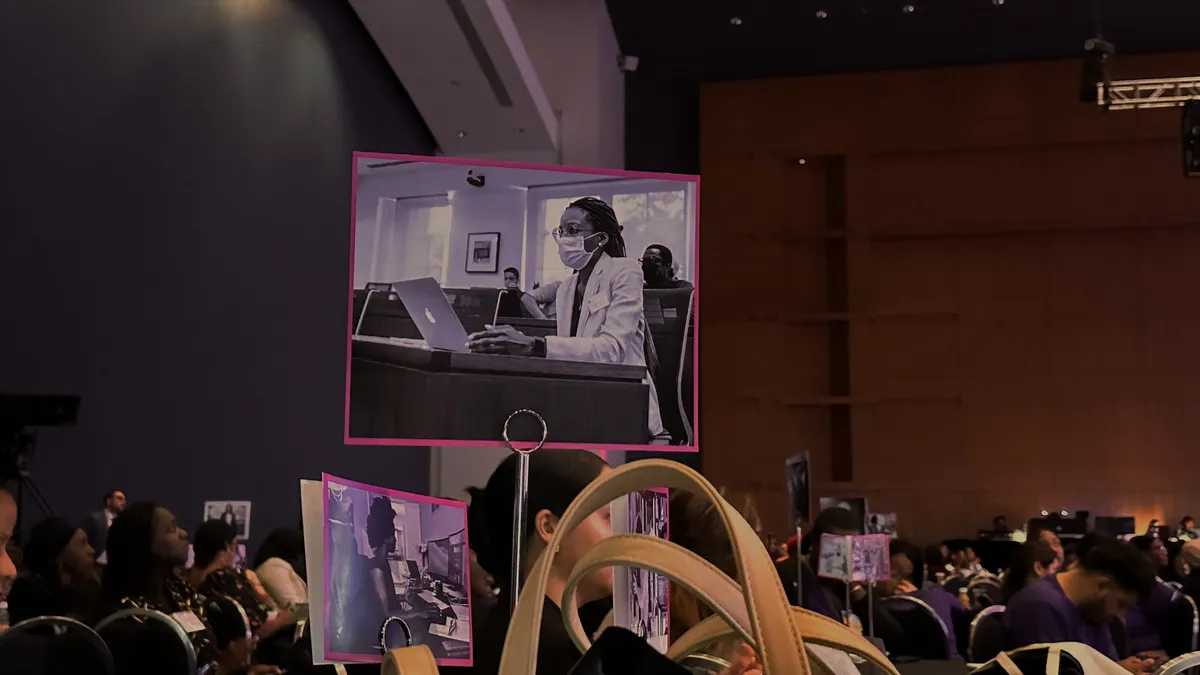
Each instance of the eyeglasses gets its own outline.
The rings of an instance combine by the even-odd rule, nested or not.
[[[647,263],[660,264],[664,264],[665,262],[663,258],[655,256],[646,256],[638,259],[639,264]]]
[[[555,227],[551,232],[552,236],[556,239],[563,237],[574,237],[594,231],[587,228],[572,224],[571,225]]]

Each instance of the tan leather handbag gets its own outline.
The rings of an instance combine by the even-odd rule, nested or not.
[[[583,653],[591,646],[574,604],[576,584],[595,569],[618,565],[639,567],[655,571],[686,587],[717,614],[689,630],[672,647],[668,655],[678,660],[730,635],[738,635],[756,650],[765,675],[828,675],[833,669],[819,658],[810,661],[805,641],[858,655],[878,665],[888,675],[900,675],[893,665],[866,639],[839,623],[790,605],[771,558],[756,532],[702,475],[679,463],[663,460],[647,460],[626,465],[604,475],[588,486],[568,508],[545,554],[536,559],[510,624],[498,675],[534,675],[544,599],[552,557],[563,537],[598,508],[630,493],[653,488],[688,491],[715,504],[732,543],[739,573],[736,582],[699,556],[668,541],[642,535],[617,535],[595,545],[580,561],[568,580],[563,596],[564,624]],[[383,675],[437,675],[434,659],[425,646],[395,649],[384,659]]]

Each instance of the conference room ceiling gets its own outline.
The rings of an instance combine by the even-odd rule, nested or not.
[[[606,0],[623,54],[639,57],[638,71],[654,77],[698,82],[798,76],[1070,58],[1082,55],[1084,41],[1100,32],[1117,48],[1116,74],[1121,77],[1160,77],[1200,73],[1123,73],[1119,68],[1120,54],[1200,50],[1200,0],[650,0]]]

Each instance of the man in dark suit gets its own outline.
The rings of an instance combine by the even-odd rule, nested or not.
[[[107,563],[106,550],[106,543],[108,531],[114,519],[125,508],[126,498],[121,490],[111,490],[104,496],[104,508],[100,511],[91,514],[85,522],[83,528],[88,538],[89,543],[97,555],[96,564],[103,565]]]

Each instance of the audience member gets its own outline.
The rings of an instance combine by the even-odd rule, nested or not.
[[[1002,601],[1007,604],[1018,593],[1030,584],[1051,574],[1055,574],[1060,571],[1060,563],[1059,554],[1062,550],[1055,551],[1045,539],[1037,539],[1032,542],[1026,542],[1017,549],[1002,581]]]
[[[1129,638],[1129,648],[1132,653],[1143,654],[1164,660],[1167,656],[1163,648],[1161,635],[1172,609],[1177,593],[1175,589],[1156,579],[1152,589],[1127,609],[1124,617]],[[1162,541],[1156,537],[1139,536],[1132,539],[1130,543],[1141,552],[1156,571],[1164,569],[1167,563],[1167,550]]]
[[[255,571],[264,588],[280,609],[290,609],[297,605],[308,604],[308,588],[303,574],[306,566],[303,533],[301,529],[294,527],[283,527],[272,531],[259,547],[254,562]]]
[[[962,658],[956,647],[958,640],[955,626],[965,624],[968,610],[957,598],[939,585],[923,587],[923,567],[921,549],[903,540],[898,539],[891,542],[891,580],[880,585],[880,594],[886,597],[898,595],[908,596],[921,600],[931,607],[946,627],[951,660],[958,660]]]
[[[67,616],[89,624],[98,619],[99,582],[96,576],[95,555],[82,528],[76,528],[62,518],[52,517],[39,522],[32,530],[25,548],[25,565],[30,573],[14,581],[8,599],[10,620],[12,624],[38,616]]]
[[[1132,545],[1112,539],[1098,540],[1083,553],[1077,566],[1035,582],[1018,593],[1008,605],[1003,618],[1011,648],[1047,643],[1076,642],[1086,644],[1117,662],[1118,655],[1108,623],[1153,589],[1154,575],[1150,564]],[[1154,663],[1153,659],[1134,656],[1118,662],[1131,673],[1143,673]]]
[[[1185,573],[1181,582],[1181,591],[1200,604],[1200,539],[1193,539],[1185,543],[1181,549],[1179,555],[1181,569]],[[0,523],[0,534],[2,534],[3,523]]]
[[[10,542],[13,536],[17,518],[17,505],[14,496],[5,488],[0,485],[0,599],[5,599],[17,574],[17,570],[8,550]]]
[[[511,454],[493,472],[484,489],[472,489],[468,516],[470,542],[481,566],[496,577],[501,585],[502,593],[493,611],[475,633],[475,675],[493,675],[497,673],[509,622],[512,537],[512,507],[518,456]],[[529,487],[527,517],[524,527],[527,536],[524,577],[555,534],[559,520],[569,506],[588,484],[610,469],[605,461],[595,454],[584,450],[558,450],[551,452],[534,452],[529,457]],[[551,580],[544,600],[537,663],[538,675],[567,675],[580,657],[580,653],[565,628],[560,604],[565,581],[578,560],[593,544],[611,534],[610,509],[606,506],[592,514],[564,539],[551,567]],[[597,631],[607,609],[595,616],[584,616],[585,603],[606,603],[611,608],[612,569],[602,569],[582,580],[577,590],[584,627],[590,635]]]
[[[113,521],[123,510],[126,504],[126,498],[123,492],[119,490],[110,490],[104,497],[104,508],[90,515],[83,525],[89,543],[97,556],[96,563],[102,566],[107,563],[106,548],[107,535]]]
[[[193,565],[186,573],[188,582],[206,596],[222,596],[232,599],[242,606],[250,625],[251,632],[260,640],[265,640],[296,623],[296,617],[289,611],[274,611],[270,598],[260,596],[246,578],[245,574],[234,568],[237,552],[236,528],[223,520],[207,520],[197,528],[193,543]]]
[[[520,288],[520,271],[514,267],[509,267],[504,270],[504,291],[500,297],[496,315],[503,317],[509,317],[543,319],[547,318],[539,306],[534,296],[524,292]]]
[[[1187,540],[1196,539],[1198,535],[1195,528],[1195,520],[1190,516],[1184,516],[1181,520],[1177,531],[1174,537],[1181,540]]]
[[[1046,544],[1049,548],[1055,552],[1058,562],[1058,567],[1065,570],[1065,553],[1059,536],[1052,529],[1042,529],[1037,534],[1036,540]]]

